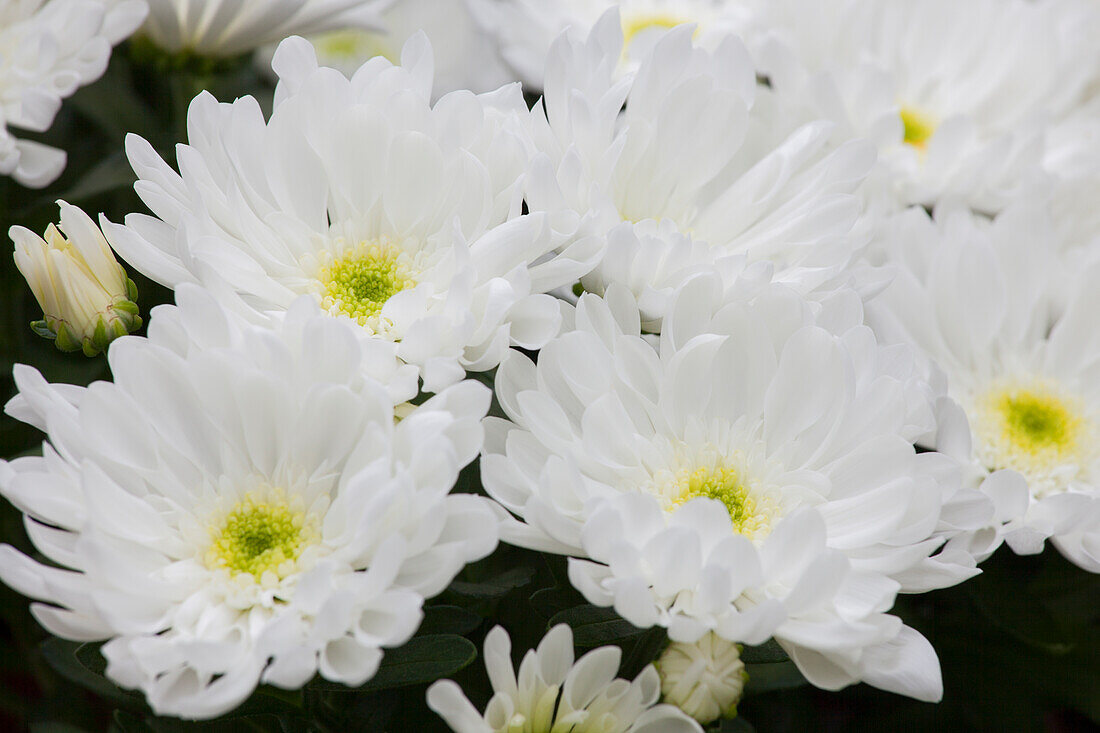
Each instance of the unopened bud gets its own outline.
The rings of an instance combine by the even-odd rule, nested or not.
[[[747,677],[744,664],[740,658],[740,647],[709,632],[695,643],[676,642],[669,645],[656,663],[660,676],[663,701],[678,707],[699,722],[705,725],[721,717],[734,717]]]
[[[139,315],[136,286],[116,259],[102,232],[92,219],[78,207],[59,201],[61,213],[59,227],[49,224],[43,238],[23,227],[13,225],[8,233],[15,245],[14,259],[17,267],[27,281],[43,312],[43,320],[32,322],[31,327],[39,335],[52,340],[61,351],[82,350],[87,356],[94,356],[104,350],[112,340],[140,328],[142,321]]]

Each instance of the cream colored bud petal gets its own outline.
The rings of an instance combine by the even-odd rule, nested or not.
[[[56,312],[56,303],[52,298],[52,289],[48,288],[49,278],[45,242],[39,237],[25,228],[16,226],[11,228],[9,235],[15,243],[14,260],[17,268],[26,280],[44,313],[52,311]]]
[[[675,705],[701,723],[707,724],[721,717],[731,717],[736,714],[736,706],[740,699],[747,676],[738,645],[725,640],[710,632],[695,643],[671,643],[657,662],[664,701]]]
[[[125,275],[104,235],[91,217],[80,208],[59,200],[58,204],[61,210],[60,221],[60,228],[67,238],[70,245],[79,253],[79,257],[85,262],[89,271],[104,288],[113,293],[126,294],[126,280]]]
[[[110,341],[139,327],[141,323],[136,304],[130,301],[131,294],[125,270],[119,265],[102,233],[91,218],[80,209],[60,200],[62,229],[50,223],[42,238],[22,227],[12,227],[8,232],[15,245],[14,258],[43,311],[46,328],[40,323],[31,326],[38,334],[49,337],[51,330],[60,349],[68,351],[82,348],[86,354],[93,355],[104,349]],[[69,234],[67,239],[62,230]]]

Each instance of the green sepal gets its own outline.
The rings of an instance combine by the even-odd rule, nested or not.
[[[94,356],[106,348],[114,336],[109,336],[105,319],[101,315],[97,320],[92,336],[84,340],[84,353],[89,356]],[[92,353],[89,353],[90,349]]]
[[[112,305],[113,310],[122,312],[123,313],[131,315],[136,315],[140,312],[137,304],[132,300],[119,300]]]
[[[579,281],[572,286],[572,293],[579,298],[582,295],[586,292],[581,282]]]
[[[138,312],[136,304],[138,299],[138,290],[136,284],[131,278],[127,278],[126,286],[127,288],[127,296],[134,308],[134,313]]]
[[[62,321],[58,327],[54,343],[58,349],[64,352],[72,352],[80,350],[84,348],[81,340],[76,339],[69,327]]]
[[[57,338],[57,334],[50,328],[45,320],[37,320],[39,321],[34,321],[29,324],[32,331],[37,335],[52,341]]]

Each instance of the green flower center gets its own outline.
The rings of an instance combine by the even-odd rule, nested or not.
[[[309,520],[304,512],[291,507],[283,498],[265,501],[249,494],[227,514],[221,524],[213,529],[211,544],[206,557],[207,567],[227,569],[232,575],[250,574],[258,581],[267,573],[272,573],[280,580],[295,571],[297,561],[303,549],[318,542],[319,534],[315,522]]]
[[[1048,393],[1025,390],[1002,393],[996,400],[996,410],[1000,413],[1003,423],[1003,436],[1013,447],[1030,455],[1035,455],[1051,450],[1061,453],[1072,452],[1076,444],[1077,426],[1080,420],[1060,399]]]
[[[1039,496],[1065,489],[1069,481],[1088,465],[1096,449],[1095,428],[1076,399],[1060,390],[1052,383],[1037,380],[1024,383],[1002,382],[977,398],[970,416],[976,441],[975,446],[982,462],[989,470],[1012,469],[1025,475],[1033,493]]]
[[[322,305],[331,313],[345,315],[357,321],[360,325],[374,327],[385,303],[396,294],[416,285],[409,257],[393,245],[384,241],[361,242],[355,247],[320,267],[317,276],[321,286]]]
[[[713,499],[721,502],[728,511],[735,531],[751,539],[758,534],[766,533],[770,526],[768,514],[760,509],[736,470],[727,466],[721,466],[714,468],[700,468],[693,470],[683,470],[676,477],[681,493],[672,501],[675,506],[697,497]]]
[[[362,61],[375,56],[381,56],[397,64],[400,55],[387,43],[385,35],[359,30],[339,30],[325,33],[312,38],[320,56],[350,61]]]
[[[923,150],[937,128],[931,117],[913,108],[903,106],[900,111],[900,115],[904,129],[904,142],[910,145]]]

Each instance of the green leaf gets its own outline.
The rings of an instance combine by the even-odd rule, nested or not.
[[[964,585],[963,589],[986,618],[995,625],[1023,643],[1048,653],[1059,655],[1072,651],[1076,641],[1071,633],[1052,615],[1039,598],[1027,593],[1022,583],[1002,578],[998,573],[988,572],[978,576]]]
[[[377,674],[361,689],[368,690],[391,689],[430,682],[449,676],[471,664],[477,657],[477,651],[473,643],[463,637],[450,634],[417,636],[403,646],[393,650],[387,650]]]
[[[780,645],[774,639],[770,639],[762,645],[756,646],[744,645],[741,652],[741,659],[746,664],[771,664],[789,661],[789,657]]]
[[[473,599],[490,599],[499,598],[511,591],[529,584],[533,578],[536,572],[535,568],[528,566],[519,566],[511,569],[492,577],[479,582],[455,581],[448,587],[447,591]]]
[[[733,718],[721,721],[721,725],[717,730],[721,733],[755,733],[755,729],[748,721],[741,717]]]
[[[638,636],[636,641],[628,648],[624,648],[624,654],[619,676],[625,679],[632,679],[648,665],[656,660],[668,644],[668,637],[665,629],[661,627],[652,627]]]
[[[151,110],[137,94],[135,85],[126,68],[114,56],[105,74],[94,84],[80,90],[70,98],[68,104],[86,118],[98,126],[106,137],[121,146],[127,132],[143,133],[155,117]],[[109,99],[110,104],[103,102]]]
[[[115,710],[109,733],[149,733],[152,729],[147,725],[143,719],[137,716],[121,710]]]
[[[107,157],[89,170],[72,186],[55,197],[71,202],[81,202],[104,193],[125,189],[130,189],[134,184],[136,177],[125,156],[119,153]]]
[[[783,662],[752,664],[746,664],[746,671],[748,675],[748,681],[745,687],[745,695],[761,694],[772,691],[798,688],[808,683],[792,660]]]
[[[311,689],[340,692],[355,692],[388,690],[431,682],[452,675],[472,663],[478,657],[474,644],[463,637],[451,634],[416,636],[401,647],[386,650],[378,670],[372,679],[359,688],[352,688],[317,677],[309,685]]]
[[[639,635],[644,632],[620,617],[613,609],[594,606],[586,604],[562,611],[551,618],[548,624],[548,628],[564,623],[568,624],[573,631],[575,645],[581,647],[592,647],[604,645]]]
[[[551,618],[558,613],[576,606],[583,601],[582,597],[570,588],[552,587],[540,589],[530,596],[529,602],[534,609],[546,619]]]
[[[100,644],[82,644],[57,638],[49,638],[40,646],[40,650],[47,663],[59,674],[72,682],[116,703],[127,707],[140,709],[145,707],[142,696],[138,692],[123,690],[104,676],[106,663],[99,651]]]
[[[482,620],[480,616],[458,606],[444,605],[425,607],[425,615],[417,632],[419,636],[442,634],[450,634],[465,635],[471,632],[479,626]]]

